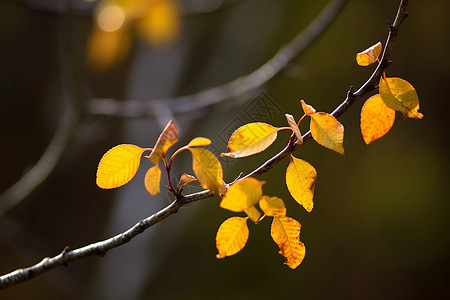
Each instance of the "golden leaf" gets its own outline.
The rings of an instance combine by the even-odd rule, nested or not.
[[[244,248],[249,236],[249,231],[247,225],[247,218],[231,217],[222,223],[218,230],[216,237],[216,246],[218,250],[217,258],[222,258],[233,255],[237,253]]]
[[[227,152],[220,155],[222,156],[226,156],[234,158],[245,157],[261,152],[270,146],[275,140],[277,136],[277,131],[281,129],[272,126],[266,123],[257,122],[255,123],[251,123],[244,125],[236,130],[232,135],[228,143]]]
[[[206,146],[211,144],[211,140],[207,138],[202,137],[198,137],[191,140],[191,142],[186,146],[190,147],[199,146]]]
[[[273,239],[280,249],[280,254],[284,256],[286,260],[285,264],[291,268],[294,269],[300,265],[304,258],[306,250],[304,244],[300,240],[300,231],[301,225],[294,219],[287,217],[274,217],[272,224],[271,231],[271,235]]]
[[[314,167],[304,160],[298,159],[291,155],[290,158],[290,163],[286,171],[286,184],[290,193],[295,200],[301,205],[309,212],[311,212],[313,208],[313,199],[315,182],[317,175],[317,173]]]
[[[256,180],[255,178],[247,178],[240,180],[229,187],[225,195],[220,204],[221,208],[227,209],[234,212],[240,212],[244,211],[257,204],[262,195],[262,186],[265,182]]]
[[[335,118],[331,115],[326,113],[318,112],[310,115],[311,119],[310,128],[312,136],[316,142],[325,147],[335,151],[341,154],[344,154],[343,142],[344,134],[344,128],[342,124]]]
[[[257,223],[260,217],[261,217],[261,213],[260,212],[255,206],[252,206],[250,207],[244,211],[250,219],[251,220],[256,223]]]
[[[387,106],[386,105],[379,94],[376,94],[368,99],[365,103],[361,111],[361,119],[360,123],[361,131],[363,138],[366,144],[368,144],[380,138],[386,134],[392,127],[394,123],[395,117],[395,111]]]
[[[261,209],[262,209],[266,216],[278,217],[282,217],[286,216],[286,208],[283,200],[277,197],[270,197],[265,195],[264,194],[259,201],[259,205]]]
[[[203,188],[208,189],[217,196],[220,196],[223,183],[223,174],[222,167],[217,158],[208,150],[201,148],[189,148],[192,154],[193,158],[192,168],[200,184]]]
[[[316,113],[316,110],[310,105],[306,104],[304,100],[300,100],[301,105],[303,110],[306,115],[310,116],[312,114]]]
[[[159,160],[164,156],[170,147],[178,141],[177,130],[175,123],[171,120],[170,120],[159,137],[152,152],[147,158],[155,164],[158,164]]]
[[[105,189],[110,189],[119,187],[129,182],[134,176],[139,168],[141,155],[145,150],[137,146],[128,144],[123,144],[114,147],[104,154],[99,163],[96,176],[96,182],[99,187]]]
[[[408,82],[400,78],[394,77],[392,78],[381,78],[380,81],[379,90],[381,97],[386,105],[392,109],[399,111],[403,114],[404,118],[411,118],[422,119],[424,115],[419,112],[419,101],[417,93],[413,86]]]
[[[161,170],[160,170],[158,165],[155,165],[147,171],[144,181],[145,182],[145,186],[147,190],[152,196],[158,194],[160,191],[160,186]]]
[[[382,46],[381,42],[378,42],[378,43],[357,54],[356,57],[357,64],[361,66],[367,66],[377,61],[380,54],[381,54]]]

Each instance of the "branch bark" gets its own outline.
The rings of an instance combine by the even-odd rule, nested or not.
[[[176,213],[183,205],[213,196],[210,191],[206,190],[200,192],[180,197],[173,202],[168,206],[158,212],[139,222],[126,231],[106,240],[91,244],[81,248],[71,250],[67,247],[58,255],[51,258],[47,257],[37,264],[27,268],[19,269],[13,272],[3,275],[0,279],[0,289],[4,289],[30,279],[38,275],[46,272],[56,267],[88,256],[95,255],[103,256],[108,251],[126,243],[155,224]],[[347,111],[353,104],[363,96],[377,88],[381,76],[384,71],[390,64],[390,54],[398,34],[399,27],[407,15],[406,9],[408,4],[408,0],[402,0],[399,7],[394,23],[389,25],[389,33],[381,60],[376,69],[365,83],[355,92],[350,88],[345,99],[331,114],[337,118]],[[256,177],[266,172],[291,153],[300,147],[300,144],[288,144],[283,150],[246,176],[247,177]],[[311,139],[311,133],[309,132],[302,136],[304,143]]]

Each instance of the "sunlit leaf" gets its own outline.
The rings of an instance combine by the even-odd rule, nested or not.
[[[221,207],[225,209],[236,212],[240,212],[244,211],[258,203],[258,202],[262,195],[262,186],[264,183],[263,181],[259,181],[254,178],[245,178],[231,185],[225,195],[220,204]]]
[[[314,167],[304,160],[298,159],[291,155],[290,158],[290,163],[286,171],[286,184],[290,193],[295,200],[301,205],[309,212],[311,212],[313,208],[313,203],[314,187],[317,173]]]
[[[302,106],[302,108],[305,114],[309,116],[310,115],[316,113],[316,110],[310,105],[306,104],[304,100],[300,100],[300,102]]]
[[[383,78],[383,76],[380,80],[379,91],[382,98],[385,104],[389,107],[397,111],[399,111],[403,114],[404,118],[411,118],[422,119],[424,115],[419,112],[419,101],[417,93],[413,86],[408,82],[400,78],[392,77],[394,78]]]
[[[283,200],[277,197],[271,197],[264,195],[259,201],[259,205],[261,209],[262,209],[266,216],[279,217],[287,216],[286,215],[286,208]]]
[[[160,170],[158,165],[154,166],[148,170],[145,176],[145,186],[147,190],[152,196],[158,194],[160,191],[160,186],[161,170]]]
[[[316,142],[325,147],[335,151],[341,154],[344,154],[343,142],[344,134],[344,127],[336,118],[329,114],[321,112],[318,112],[310,115],[311,119],[310,128],[312,136]]]
[[[392,127],[394,123],[395,117],[395,111],[387,106],[386,105],[379,94],[376,94],[368,99],[365,103],[361,111],[361,120],[360,125],[363,138],[366,144],[368,144],[380,138],[386,134]]]
[[[281,129],[272,126],[266,123],[257,122],[247,124],[237,129],[232,135],[228,143],[227,152],[220,155],[223,156],[228,156],[234,158],[244,157],[252,155],[260,152],[264,150],[270,146],[275,140],[277,136],[277,131]]]
[[[139,168],[141,155],[145,151],[143,148],[133,145],[123,144],[114,147],[104,154],[99,163],[96,178],[96,182],[99,187],[105,189],[110,189],[119,187],[129,182],[134,176]]]
[[[185,173],[184,172],[181,176],[178,184],[179,186],[184,184],[190,182],[197,180],[195,177],[195,176],[190,175]]]
[[[223,183],[223,174],[222,167],[220,163],[216,157],[208,150],[201,148],[189,148],[192,154],[193,158],[192,168],[200,184],[203,188],[208,189],[217,196],[220,196]]]
[[[300,230],[301,226],[299,222],[294,219],[287,217],[274,217],[271,229],[271,235],[276,244],[279,246],[280,250],[279,254],[283,255],[286,259],[285,264],[291,268],[294,269],[300,265],[304,258],[306,250],[304,244],[300,240]]]
[[[256,223],[257,223],[260,217],[261,217],[261,212],[254,206],[252,206],[250,207],[244,211],[250,219],[251,220]]]
[[[247,218],[231,217],[222,223],[218,230],[216,237],[216,246],[218,250],[217,258],[222,258],[233,255],[237,253],[244,248],[249,236],[249,231],[247,225]]]
[[[304,143],[303,142],[303,139],[299,128],[296,121],[295,120],[293,116],[289,114],[285,114],[285,116],[290,127],[293,131],[296,137],[300,144]]]
[[[381,42],[378,42],[378,43],[361,52],[356,55],[356,60],[358,65],[363,66],[367,66],[377,61],[379,56],[380,55],[382,50],[382,46]]]
[[[187,145],[188,147],[201,146],[206,146],[211,144],[211,140],[207,138],[202,137],[199,137],[195,138]]]
[[[148,157],[149,160],[156,164],[157,164],[162,157],[167,152],[170,147],[178,141],[177,130],[175,123],[171,120],[170,120],[159,137],[152,152]]]

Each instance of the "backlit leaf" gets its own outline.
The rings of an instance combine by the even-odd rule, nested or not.
[[[290,163],[286,171],[286,184],[290,193],[293,198],[309,212],[311,212],[313,208],[313,203],[314,187],[317,173],[314,167],[304,160],[298,159],[291,155],[290,158]]]
[[[252,206],[250,207],[244,211],[250,219],[251,220],[256,223],[257,223],[260,217],[261,217],[261,213],[260,212],[255,206]]]
[[[143,148],[133,145],[123,144],[114,147],[104,154],[99,163],[96,178],[96,182],[99,187],[105,189],[110,189],[119,187],[129,182],[134,176],[139,168],[141,155],[145,151]]]
[[[231,217],[222,223],[218,230],[216,237],[216,246],[218,250],[217,258],[222,258],[233,255],[237,253],[244,248],[249,236],[249,231],[247,225],[247,218]]]
[[[301,226],[299,222],[294,219],[287,217],[274,217],[272,224],[271,231],[271,235],[276,244],[279,246],[280,250],[279,254],[283,255],[286,259],[285,264],[294,269],[300,265],[304,258],[306,250],[304,244],[300,240],[300,230]]]
[[[376,94],[368,99],[365,103],[361,111],[361,120],[360,125],[363,138],[366,144],[368,144],[380,138],[386,134],[392,127],[394,123],[395,117],[395,111],[387,106],[386,105],[379,94]]]
[[[148,170],[145,176],[145,186],[147,190],[152,196],[158,194],[160,191],[160,186],[161,170],[160,170],[158,165],[154,166]]]
[[[191,140],[191,142],[186,146],[190,147],[199,146],[206,146],[211,144],[211,140],[207,138],[202,137],[198,137]]]
[[[382,50],[382,46],[381,42],[378,42],[378,43],[361,52],[356,55],[356,60],[359,66],[367,66],[377,61],[379,56],[380,55]]]
[[[247,124],[237,129],[232,135],[228,143],[227,152],[220,155],[223,156],[228,156],[234,158],[244,157],[252,155],[260,152],[264,150],[270,146],[275,140],[277,136],[277,131],[281,129],[272,126],[266,123],[257,122]]]
[[[179,186],[183,185],[183,184],[197,180],[194,176],[184,173],[183,173],[180,178],[178,185]]]
[[[259,204],[260,208],[262,209],[266,216],[278,217],[282,217],[286,216],[286,208],[283,200],[277,197],[270,197],[265,195],[260,199]]]
[[[304,100],[300,100],[300,102],[302,106],[302,108],[305,114],[309,116],[312,114],[316,113],[316,110],[310,105],[306,104]]]
[[[287,121],[290,127],[293,131],[296,137],[300,144],[304,143],[303,142],[303,139],[299,128],[296,121],[295,120],[293,116],[289,114],[285,114]]]
[[[229,187],[225,195],[220,204],[221,207],[228,210],[236,212],[240,212],[244,211],[258,203],[258,202],[262,195],[262,186],[264,183],[263,181],[259,181],[254,178],[247,178],[240,180]]]
[[[192,154],[193,158],[192,168],[200,184],[203,188],[208,189],[214,194],[220,197],[221,188],[223,184],[223,174],[222,167],[217,158],[208,150],[201,148],[189,148]]]
[[[310,115],[311,119],[310,128],[312,136],[316,142],[325,147],[335,151],[341,154],[344,154],[343,142],[344,134],[344,127],[336,118],[329,114],[321,112],[318,112]]]
[[[419,112],[419,101],[417,93],[413,86],[408,82],[400,78],[392,77],[394,78],[383,78],[383,76],[380,80],[379,91],[382,98],[385,104],[389,107],[393,109],[402,113],[405,119],[410,118],[422,119],[424,115]]]
[[[147,158],[155,164],[157,164],[164,154],[165,155],[169,148],[178,141],[177,130],[175,123],[171,120],[170,120],[159,137],[152,152]]]

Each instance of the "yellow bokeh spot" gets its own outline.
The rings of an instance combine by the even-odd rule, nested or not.
[[[125,13],[122,7],[115,5],[110,5],[102,8],[99,13],[97,19],[97,23],[100,29],[107,32],[112,32],[117,30],[121,28],[125,21]]]

